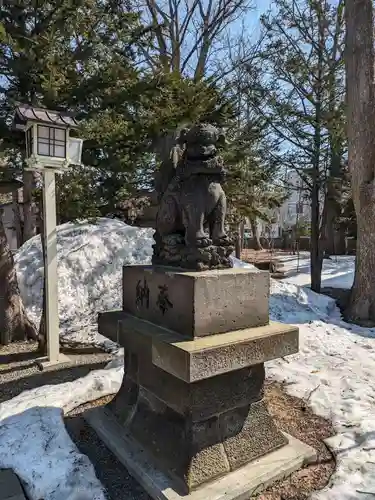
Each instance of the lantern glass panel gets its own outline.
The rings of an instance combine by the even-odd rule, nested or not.
[[[55,145],[54,156],[62,158],[65,158],[65,146],[57,145]]]
[[[45,126],[38,126],[38,139],[41,138],[45,139],[49,139],[49,134],[50,128]]]
[[[44,143],[39,143],[38,141],[38,154],[44,156],[51,156],[50,154],[50,150],[49,145]]]
[[[79,165],[81,164],[82,142],[82,139],[69,137],[68,150],[68,156],[72,164]]]
[[[55,131],[55,140],[60,141],[66,142],[65,141],[65,130],[61,129],[54,129]]]
[[[66,130],[53,127],[49,127],[38,125],[37,134],[38,151],[38,155],[62,158],[66,158]]]

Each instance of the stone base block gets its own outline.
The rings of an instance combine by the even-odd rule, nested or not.
[[[150,456],[159,469],[172,476],[179,492],[188,493],[205,483],[222,476],[267,453],[285,445],[285,438],[278,429],[270,416],[263,400],[264,365],[261,364],[189,383],[183,381],[153,365],[151,358],[146,351],[125,350],[125,370],[122,386],[114,399],[108,404],[106,411],[115,418],[121,428],[133,438]]]
[[[269,272],[241,268],[214,270],[195,272],[155,266],[125,266],[123,270],[123,310],[130,314],[172,330],[189,338],[201,337],[246,328],[266,325],[269,320]]]
[[[107,409],[98,408],[87,411],[84,415],[89,424],[93,427],[101,439],[142,486],[153,499],[162,500],[248,500],[251,496],[260,492],[274,482],[287,476],[304,465],[316,460],[316,453],[314,449],[290,436],[285,435],[286,445],[261,457],[218,479],[203,485],[198,489],[189,494],[181,493],[176,488],[175,481],[161,471],[145,451],[142,445],[138,444],[124,429]]]
[[[113,415],[126,432],[148,453],[159,469],[166,472],[173,478],[178,491],[187,494],[204,483],[233,471],[249,462],[286,444],[285,437],[277,429],[262,400],[226,411],[201,420],[194,421],[186,416],[177,413],[143,388],[139,388],[138,396],[133,399],[134,407],[130,406],[130,398],[136,394],[130,389],[126,398],[122,387],[122,393],[107,407],[106,412]],[[123,404],[126,399],[129,405],[125,408]]]
[[[285,445],[285,438],[275,425],[263,401],[264,361],[296,352],[298,348],[298,329],[292,326],[275,324],[188,340],[176,333],[128,314],[116,330],[117,340],[124,348],[124,376],[121,388],[107,409],[116,419],[122,429],[148,453],[159,470],[163,471],[172,477],[179,493],[187,494],[204,484],[236,470],[245,464]]]
[[[208,378],[289,355],[298,352],[298,328],[294,326],[273,322],[265,326],[245,329],[192,340],[185,340],[182,336],[151,323],[130,315],[124,315],[119,328],[113,328],[113,336],[110,331],[106,336],[119,344],[129,351],[149,357],[154,365],[182,380],[189,383]]]

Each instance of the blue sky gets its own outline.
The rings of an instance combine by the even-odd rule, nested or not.
[[[257,0],[256,3],[256,8],[249,16],[251,20],[251,22],[255,22],[255,24],[256,24],[261,14],[268,10],[271,4],[271,0]]]
[[[243,20],[245,21],[245,25],[249,34],[250,34],[254,31],[256,32],[259,25],[259,20],[260,16],[268,10],[271,6],[272,0],[253,0],[253,3],[255,6],[247,15],[245,20],[241,19],[236,22],[240,31]],[[231,33],[236,30],[235,26],[231,25],[230,29]]]

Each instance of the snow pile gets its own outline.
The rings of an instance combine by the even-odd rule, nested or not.
[[[153,229],[143,229],[129,226],[120,221],[102,218],[93,223],[85,222],[73,224],[69,223],[57,227],[58,274],[58,286],[60,329],[62,340],[111,346],[105,339],[97,334],[97,313],[121,308],[122,266],[134,264],[149,264],[152,255]],[[28,313],[38,326],[41,316],[43,289],[43,263],[40,236],[36,236],[24,244],[15,256],[17,273],[21,294]]]
[[[115,360],[105,369],[94,371],[78,380],[57,385],[48,385],[22,393],[18,396],[0,405],[0,468],[12,468],[21,479],[31,500],[106,500],[102,485],[96,477],[94,468],[88,458],[81,454],[70,438],[66,430],[62,416],[66,412],[82,404],[119,391],[123,374],[123,367]]]
[[[298,354],[267,363],[267,377],[286,383],[286,390],[293,395],[304,399],[312,408],[314,412],[332,421],[336,434],[325,442],[335,454],[337,461],[337,468],[328,486],[323,490],[313,495],[313,499],[328,500],[360,500],[374,498],[375,492],[375,391],[374,384],[375,362],[375,330],[347,324],[343,320],[333,300],[325,296],[316,294],[309,289],[288,282],[289,278],[282,282],[271,281],[270,313],[271,319],[284,322],[298,324],[300,331],[300,348]],[[344,288],[348,280],[344,272],[342,273],[344,286],[338,281],[337,286]]]
[[[310,321],[317,318],[325,318],[336,309],[335,301],[327,296],[316,294],[306,287],[302,287],[286,282],[271,279],[270,314],[273,320],[288,323],[302,323]]]

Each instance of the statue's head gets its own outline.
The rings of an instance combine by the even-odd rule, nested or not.
[[[179,145],[185,145],[187,156],[193,158],[198,157],[202,158],[215,156],[219,148],[223,147],[225,144],[225,135],[216,127],[207,123],[200,123],[193,126],[189,129],[185,128],[181,130],[177,141]]]

